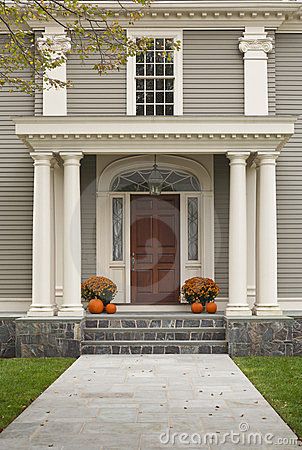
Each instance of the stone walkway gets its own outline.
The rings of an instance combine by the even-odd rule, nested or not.
[[[294,439],[295,435],[247,379],[227,355],[145,355],[141,356],[87,355],[80,358],[0,435],[0,450],[26,449],[95,450],[157,450],[162,448],[183,449],[212,449],[233,450],[250,448],[287,450],[298,446],[287,443],[286,439]]]

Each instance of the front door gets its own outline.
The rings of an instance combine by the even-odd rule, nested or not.
[[[159,196],[141,195],[131,195],[131,290],[132,302],[138,304],[174,304],[178,302],[180,291],[180,266],[179,243],[180,234],[179,217],[179,195],[168,194]]]

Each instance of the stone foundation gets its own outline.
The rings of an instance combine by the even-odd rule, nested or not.
[[[289,317],[277,317],[267,318],[254,316],[248,319],[238,318],[226,319],[226,335],[229,345],[229,356],[291,356],[295,354],[294,350],[293,335],[293,331],[294,319]]]
[[[38,320],[33,318],[21,318],[16,320],[16,357],[78,357],[80,354],[81,328],[81,319],[65,319],[54,317],[55,318],[42,319]]]
[[[15,357],[15,341],[16,331],[15,322],[15,318],[0,318],[0,358],[9,357]]]
[[[91,345],[90,339],[95,340],[94,336],[88,336],[94,327],[105,334],[113,331],[112,327],[122,331],[135,333],[130,337],[137,341],[134,345],[139,346],[140,342],[145,345],[146,335],[138,335],[146,327],[146,333],[155,332],[156,326],[167,327],[169,334],[169,345],[174,346],[173,339],[180,339],[179,332],[188,327],[192,327],[195,333],[204,326],[214,328],[224,326],[223,319],[216,316],[201,319],[185,317],[178,320],[168,320],[162,317],[156,321],[153,319],[148,322],[139,318],[123,320],[117,315],[109,320],[105,320],[100,317],[94,317],[87,320],[75,318],[65,319],[57,317],[39,319],[31,318],[0,317],[0,357],[78,357],[81,353],[81,340],[88,339],[86,343]],[[288,356],[297,355],[302,356],[302,314],[293,314],[292,317],[273,317],[229,318],[225,320],[226,326],[226,339],[230,356]],[[106,347],[106,340],[97,344],[103,349],[99,353],[110,353]],[[198,339],[189,343],[194,347],[193,354],[200,351],[195,349]],[[157,340],[155,353],[160,351],[160,335]],[[136,348],[134,352],[123,349],[118,349],[122,353],[137,353]],[[214,336],[202,335],[202,339],[214,339]],[[117,344],[113,335],[113,347]],[[148,348],[141,353],[150,353]],[[83,354],[88,352],[82,348]]]

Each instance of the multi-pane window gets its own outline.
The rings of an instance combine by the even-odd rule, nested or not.
[[[152,115],[169,116],[174,115],[175,89],[174,46],[174,39],[169,37],[163,38],[150,38],[150,44],[147,51],[136,56],[135,80],[136,86],[136,115]]]

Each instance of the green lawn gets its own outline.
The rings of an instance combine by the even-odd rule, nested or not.
[[[234,361],[246,375],[266,399],[298,436],[301,440],[302,436],[302,357],[235,357]]]
[[[72,358],[19,358],[17,359],[0,359],[0,432],[4,428],[17,416],[36,398],[60,375],[76,360]]]

